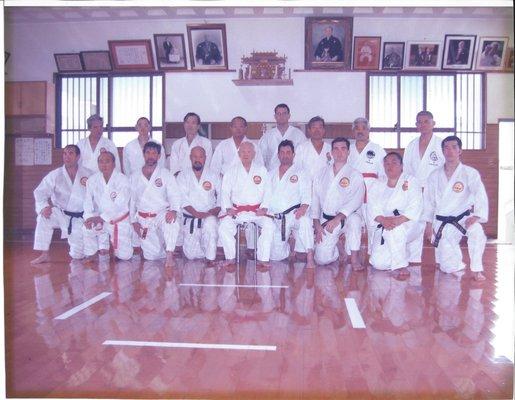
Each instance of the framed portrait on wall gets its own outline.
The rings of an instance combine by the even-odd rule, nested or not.
[[[400,70],[403,68],[404,60],[404,52],[405,42],[384,42],[383,48],[382,61],[382,70]]]
[[[476,40],[476,35],[445,35],[445,39],[442,63],[442,69],[447,70],[469,70],[472,68],[473,58]]]
[[[79,53],[84,67],[84,71],[93,72],[108,71],[112,71],[112,65],[109,51],[84,51]]]
[[[307,17],[305,20],[305,70],[324,70],[328,69],[343,70],[351,70],[352,39],[353,17],[336,17],[332,18],[322,17]]]
[[[54,54],[54,56],[58,72],[82,72],[83,68],[80,57],[79,53],[57,53],[59,54]]]
[[[508,37],[480,37],[476,60],[476,69],[481,70],[503,70],[505,65],[505,60],[507,52],[508,41]]]
[[[194,25],[188,24],[187,27],[188,40],[191,66],[192,70],[208,70],[212,71],[228,69],[226,31],[225,24],[196,24]]]
[[[186,53],[184,35],[182,34],[154,34],[154,40],[158,70],[181,71],[187,69]]]
[[[414,70],[436,70],[440,68],[442,49],[442,44],[439,42],[408,42],[407,47],[406,64],[404,68]]]
[[[108,41],[109,48],[112,58],[114,69],[121,71],[137,71],[154,70],[154,63],[152,51],[151,41],[146,39],[142,40],[117,40]]]
[[[353,70],[378,70],[379,68],[381,47],[381,37],[364,37],[358,36],[354,38],[353,65]]]

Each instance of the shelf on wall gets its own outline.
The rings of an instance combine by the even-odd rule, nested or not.
[[[240,79],[235,79],[231,81],[237,86],[289,86],[293,85],[293,79],[248,79],[244,80]]]

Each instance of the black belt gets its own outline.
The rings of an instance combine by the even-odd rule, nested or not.
[[[321,224],[322,227],[326,227],[325,226],[329,221],[333,220],[336,216],[326,215],[328,214],[323,213],[323,218],[327,220],[325,222]],[[342,219],[341,222],[341,228],[343,228],[345,223],[345,219]]]
[[[378,224],[377,227],[377,228],[381,228],[381,245],[384,245],[384,236],[383,238],[384,226],[382,224]],[[393,212],[394,216],[399,216],[400,214],[398,210],[396,208]]]
[[[186,225],[188,219],[191,219],[190,224],[190,234],[193,234],[194,228],[194,221],[197,220],[197,228],[201,228],[202,224],[202,220],[203,219],[194,217],[191,215],[185,214],[183,213],[184,220],[183,225]]]
[[[275,219],[277,219],[281,220],[281,237],[282,241],[286,241],[286,218],[285,218],[287,214],[296,209],[300,208],[301,204],[300,203],[291,207],[280,213],[275,214],[273,215]]]
[[[68,226],[68,235],[70,235],[72,231],[72,222],[73,218],[83,218],[83,212],[72,212],[63,210],[63,213],[68,216],[70,217],[70,218]]]
[[[462,218],[471,214],[471,210],[468,210],[456,216],[446,216],[436,215],[435,219],[442,222],[435,236],[433,245],[437,248],[442,235],[443,229],[445,225],[450,224],[454,226],[464,235],[465,235],[467,231],[463,226],[458,223]]]

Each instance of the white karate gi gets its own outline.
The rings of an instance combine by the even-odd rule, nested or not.
[[[107,184],[101,172],[93,174],[88,180],[86,186],[86,193],[84,203],[84,220],[96,216],[100,216],[104,222],[88,229],[83,225],[84,241],[84,251],[86,256],[90,256],[96,253],[98,249],[109,249],[109,240],[110,238],[114,249],[115,256],[122,260],[126,260],[132,257],[133,251],[131,240],[131,232],[132,228],[129,219],[129,200],[130,194],[128,178],[120,172],[113,170],[112,174]]]
[[[253,162],[248,173],[241,162],[234,164],[234,167],[227,171],[222,180],[221,197],[221,215],[225,215],[227,208],[233,208],[233,204],[237,206],[260,205],[260,208],[268,208],[269,204],[269,196],[270,184],[268,180],[268,172],[264,166],[258,165]],[[268,262],[270,258],[270,253],[275,227],[275,225],[271,218],[264,216],[256,216],[254,212],[245,212],[238,213],[236,217],[227,216],[221,219],[219,226],[218,233],[224,249],[225,259],[230,260],[235,259],[235,237],[237,230],[237,224],[244,222],[254,222],[261,227],[261,233],[259,236],[257,244],[257,259],[261,261]]]
[[[121,172],[121,166],[118,153],[117,148],[113,142],[109,139],[102,136],[96,146],[94,151],[92,148],[88,137],[80,140],[77,144],[81,152],[79,160],[79,164],[88,169],[93,173],[99,172],[98,165],[98,158],[101,152],[108,151],[112,153],[115,157],[115,169]]]
[[[214,173],[223,176],[228,169],[236,162],[240,162],[238,153],[238,149],[232,137],[221,141],[216,145],[210,165],[210,170]],[[242,143],[247,142],[252,143],[256,152],[254,162],[260,165],[264,165],[263,158],[257,141],[248,139],[247,137],[243,137]]]
[[[259,146],[265,163],[266,168],[270,171],[280,164],[277,154],[278,154],[278,146],[280,142],[287,139],[292,141],[296,149],[302,142],[306,141],[306,135],[299,129],[290,125],[283,136],[281,133],[276,127],[264,133],[259,142]]]
[[[281,178],[279,176],[279,167],[277,167],[269,173],[269,182],[271,189],[270,199],[268,211],[268,215],[274,215],[282,213],[293,206],[301,204],[311,205],[311,183],[309,177],[298,165],[294,164],[287,170]],[[289,256],[289,249],[288,238],[293,230],[295,241],[295,251],[300,252],[305,252],[314,248],[314,240],[312,222],[309,211],[298,220],[295,216],[296,209],[283,216],[285,219],[285,237],[283,241],[281,229],[282,219],[275,219],[275,232],[271,252],[271,260],[281,260]]]
[[[346,163],[335,176],[333,165],[326,166],[315,178],[313,185],[313,196],[311,208],[311,215],[313,219],[319,219],[321,224],[328,220],[323,217],[323,213],[332,216],[342,212],[346,217],[343,229],[340,224],[330,233],[324,229],[323,241],[315,245],[315,261],[319,264],[327,264],[336,261],[338,257],[338,250],[336,245],[342,232],[346,236],[346,248],[350,251],[359,251],[361,239],[361,219],[356,213],[363,201],[365,187],[362,175],[355,169]]]
[[[67,238],[70,248],[69,253],[72,258],[79,259],[84,257],[82,227],[83,223],[83,219],[69,216],[64,213],[65,211],[74,213],[83,211],[83,204],[87,179],[92,173],[88,170],[79,166],[73,183],[64,165],[48,173],[34,191],[36,213],[38,214],[37,218],[34,241],[34,250],[48,251],[50,246],[53,230],[57,228],[61,229],[61,238]],[[41,211],[46,207],[50,205],[49,200],[53,206],[51,214],[48,219],[41,215]],[[68,229],[71,222],[71,233],[68,235]]]
[[[216,216],[209,216],[201,220],[201,228],[198,227],[199,220],[191,217],[185,207],[190,206],[200,212],[206,212],[216,207],[220,207],[220,189],[221,183],[218,175],[205,167],[199,180],[197,178],[192,168],[181,171],[177,178],[177,182],[181,189],[183,194],[182,200],[183,218],[183,252],[188,259],[205,258],[209,260],[214,260],[216,256],[216,249],[218,233],[218,222]]]
[[[449,180],[446,176],[444,167],[440,167],[429,176],[424,194],[424,208],[422,220],[426,222],[432,222],[434,233],[437,233],[442,222],[437,220],[437,216],[458,216],[468,210],[473,210],[470,216],[477,216],[480,220],[468,228],[465,235],[468,239],[468,250],[470,257],[470,267],[473,272],[483,271],[482,258],[486,242],[486,238],[481,223],[486,223],[488,219],[488,198],[479,173],[476,169],[460,163]],[[444,226],[439,244],[435,251],[436,259],[440,265],[440,269],[445,272],[454,272],[465,268],[462,258],[462,254],[459,244],[463,234],[452,224],[448,223]],[[470,217],[465,215],[458,223],[465,229],[465,220]]]
[[[331,143],[324,142],[322,149],[320,153],[317,152],[311,140],[306,140],[295,147],[295,154],[294,163],[298,165],[308,176],[311,182],[312,182],[315,176],[325,167],[331,163]]]
[[[168,167],[173,175],[182,170],[191,168],[191,163],[190,156],[192,148],[199,146],[205,149],[206,155],[205,167],[209,167],[213,152],[211,142],[210,140],[197,134],[189,146],[186,136],[178,139],[172,144]]]
[[[124,174],[128,177],[135,173],[140,172],[145,163],[143,153],[143,149],[140,144],[137,138],[128,143],[123,149],[123,170]],[[161,153],[160,157],[158,161],[158,166],[164,168],[166,158],[164,146],[161,146]],[[160,144],[162,144],[153,139],[149,139],[150,142],[154,142]]]
[[[405,173],[416,178],[421,186],[423,191],[426,186],[428,177],[434,170],[443,165],[445,161],[441,147],[442,139],[433,134],[424,154],[420,156],[419,146],[420,138],[416,138],[409,143],[405,150],[403,158],[404,170]],[[411,242],[408,246],[408,253],[409,261],[417,263],[421,262],[422,254],[424,229],[425,225],[423,221],[419,221],[417,224],[417,240]]]
[[[149,180],[140,172],[132,175],[130,179],[131,196],[130,205],[131,223],[139,222],[142,228],[140,240],[143,255],[146,260],[155,260],[166,257],[165,251],[174,252],[180,229],[180,220],[179,215],[181,203],[181,191],[174,176],[166,169],[156,166]],[[175,211],[177,214],[175,222],[166,223],[166,211]]]
[[[386,179],[380,180],[374,183],[368,192],[368,204],[367,209],[369,222],[369,226],[374,227],[371,231],[373,232],[372,244],[370,261],[371,265],[378,269],[387,269],[394,270],[408,266],[407,242],[416,239],[417,230],[413,228],[420,217],[423,207],[422,191],[416,179],[403,173],[399,178],[395,188],[388,188]],[[410,220],[391,230],[378,228],[379,223],[375,221],[375,217],[382,216],[389,217],[394,215],[394,209]],[[383,237],[384,243],[380,244]]]

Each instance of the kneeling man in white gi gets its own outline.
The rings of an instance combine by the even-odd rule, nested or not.
[[[109,251],[109,238],[116,257],[125,261],[132,257],[133,251],[131,240],[131,227],[129,221],[129,199],[130,195],[128,178],[115,168],[115,156],[109,151],[103,151],[98,157],[98,165],[99,171],[89,178],[86,185],[86,194],[84,202],[84,253],[90,260],[100,248],[100,255],[106,255]]]
[[[359,254],[361,239],[361,218],[355,213],[362,205],[365,187],[363,177],[359,172],[347,163],[350,143],[346,138],[338,137],[331,142],[331,155],[334,163],[323,168],[315,178],[313,182],[312,216],[315,230],[315,260],[317,264],[330,264],[338,259],[337,243],[341,234],[345,234],[346,246],[351,252],[351,265],[354,270],[364,269],[359,260]]]
[[[292,163],[295,155],[293,142],[289,140],[283,140],[278,147],[278,157],[280,164],[269,173],[269,179],[271,187],[271,193],[268,214],[274,217],[276,224],[276,228],[271,250],[271,259],[277,261],[285,259],[289,254],[288,238],[293,230],[295,241],[295,253],[307,253],[307,267],[314,267],[313,254],[314,242],[312,221],[307,212],[311,202],[311,180],[300,166]]]
[[[268,179],[268,173],[265,167],[254,162],[255,152],[254,144],[248,142],[242,142],[238,150],[241,162],[235,163],[232,168],[227,171],[222,180],[221,199],[221,206],[225,213],[219,225],[219,236],[223,246],[225,257],[230,264],[234,263],[236,253],[235,242],[235,237],[237,230],[237,224],[245,222],[254,222],[262,228],[257,243],[257,259],[261,264],[268,265],[275,226],[271,218],[267,217],[267,209],[269,204],[270,186]]]
[[[460,243],[463,236],[468,236],[468,250],[470,258],[470,267],[474,275],[474,279],[478,281],[484,280],[482,259],[486,243],[486,237],[481,223],[486,223],[488,219],[488,198],[478,170],[461,163],[462,143],[457,136],[448,136],[442,142],[442,148],[445,161],[444,165],[436,170],[429,176],[424,193],[424,208],[422,220],[426,221],[425,237],[432,242],[435,247],[436,262],[440,264],[440,270],[449,273],[460,271],[465,268]]]
[[[372,231],[370,264],[377,269],[396,271],[397,278],[405,278],[409,277],[407,244],[417,239],[418,230],[414,223],[419,220],[423,206],[422,189],[415,178],[403,173],[402,157],[397,152],[390,152],[384,158],[384,168],[387,178],[373,182],[368,191],[368,205],[367,209],[369,225],[376,228]]]
[[[220,180],[218,175],[206,167],[206,153],[203,147],[197,146],[192,148],[190,156],[191,168],[184,169],[178,174],[177,181],[182,191],[183,225],[183,251],[186,257],[191,260],[205,257],[209,261],[214,261],[216,256],[216,249],[218,233],[218,224],[217,217],[220,211]]]
[[[91,173],[88,169],[79,166],[80,150],[77,145],[67,145],[63,150],[63,166],[50,172],[44,178],[34,191],[36,213],[38,213],[34,240],[34,250],[40,250],[42,255],[31,261],[31,264],[37,264],[49,261],[49,249],[54,228],[61,228],[61,238],[67,238],[70,249],[69,254],[74,259],[84,258],[82,229],[83,223],[83,204],[87,179]]]
[[[177,213],[180,209],[181,203],[181,193],[174,176],[166,169],[158,165],[162,150],[162,146],[158,143],[149,141],[144,145],[143,152],[145,164],[140,171],[133,174],[130,179],[131,195],[130,207],[131,213],[131,220],[134,230],[140,239],[143,257],[148,260],[155,260],[166,257],[166,265],[170,267],[173,263],[173,255],[180,229],[177,219]]]

